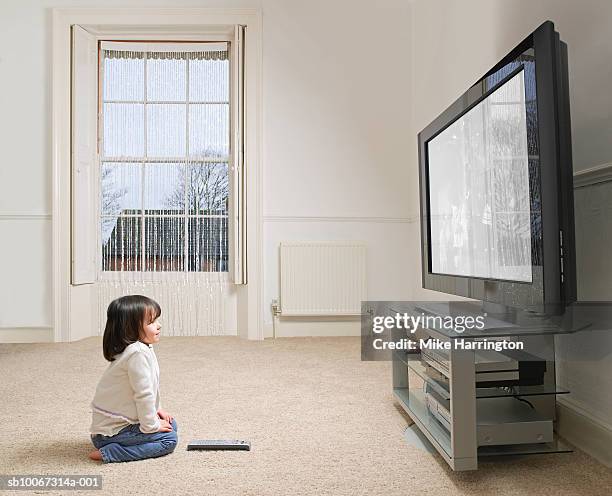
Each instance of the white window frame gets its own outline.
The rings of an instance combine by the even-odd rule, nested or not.
[[[79,8],[53,8],[52,119],[53,284],[54,332],[55,341],[69,341],[97,334],[92,322],[92,303],[95,299],[95,285],[73,286],[70,279],[71,265],[71,168],[71,125],[70,112],[71,90],[71,25],[78,25],[102,39],[109,40],[193,41],[223,39],[238,25],[246,26],[245,65],[245,128],[244,156],[245,164],[243,213],[245,230],[243,242],[246,248],[244,272],[249,284],[235,287],[238,300],[238,335],[251,339],[263,339],[262,274],[262,178],[261,170],[262,136],[262,117],[261,52],[262,25],[261,12],[257,9],[161,8],[94,9]]]

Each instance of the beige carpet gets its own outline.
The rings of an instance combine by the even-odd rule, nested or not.
[[[92,448],[88,439],[89,405],[96,383],[106,364],[101,353],[101,338],[90,338],[76,343],[0,345],[0,474],[102,474],[104,491],[84,494],[98,494],[323,495],[411,495],[611,495],[612,472],[581,452],[566,455],[536,456],[484,463],[477,472],[453,473],[441,459],[409,445],[402,436],[408,422],[395,404],[391,392],[389,363],[361,363],[358,338],[299,338],[251,342],[234,338],[164,338],[156,348],[161,368],[162,401],[167,410],[176,415],[179,426],[179,444],[173,455],[137,462],[103,465],[89,460],[86,455]],[[251,440],[251,452],[186,452],[186,443],[192,438],[235,438]]]

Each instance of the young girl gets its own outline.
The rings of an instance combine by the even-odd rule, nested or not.
[[[99,381],[92,404],[91,441],[97,449],[89,454],[89,458],[107,463],[138,460],[170,454],[177,445],[177,424],[172,416],[160,408],[159,381],[159,367],[152,345],[158,342],[161,326],[157,320],[161,313],[159,305],[151,299],[141,295],[132,295],[119,298],[111,302],[107,311],[107,321],[103,338],[103,355],[110,363]]]

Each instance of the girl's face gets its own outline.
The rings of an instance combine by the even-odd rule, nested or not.
[[[151,317],[147,315],[144,322],[143,321],[143,326],[140,332],[140,341],[146,344],[153,344],[159,342],[160,338],[161,326],[158,319],[151,321]]]

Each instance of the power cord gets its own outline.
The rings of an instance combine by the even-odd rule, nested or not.
[[[502,390],[511,394],[519,401],[523,402],[527,404],[533,409],[535,410],[535,408],[533,404],[529,401],[515,394],[517,393],[515,386],[505,386],[500,388]]]

